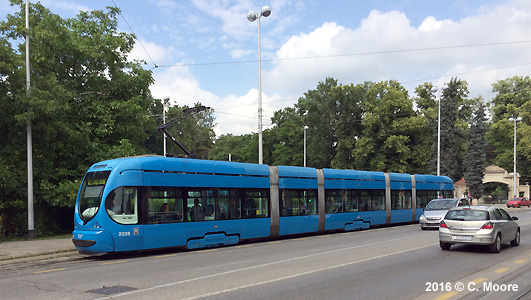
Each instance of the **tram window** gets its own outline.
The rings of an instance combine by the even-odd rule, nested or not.
[[[409,190],[392,190],[391,193],[391,205],[392,209],[411,209],[411,191]]]
[[[284,189],[281,189],[281,201],[280,205],[281,207],[280,212],[281,216],[313,215],[317,213],[316,210],[316,190]]]
[[[83,221],[87,222],[93,218],[96,214],[101,203],[101,198],[105,184],[109,175],[110,175],[110,171],[103,171],[101,172],[93,172],[87,173],[82,185],[79,199],[78,208],[80,216]]]
[[[327,190],[326,193],[326,202],[325,206],[326,210],[326,213],[338,213],[343,212],[343,201],[341,195],[341,190]]]
[[[373,190],[372,193],[372,201],[371,210],[375,211],[384,210],[385,210],[385,191],[383,190]]]
[[[242,205],[243,209],[242,214],[242,218],[269,217],[269,195],[268,190],[264,189],[256,190],[248,190],[244,190],[244,197]]]
[[[240,219],[241,217],[241,201],[240,190],[232,189],[233,190],[229,190],[229,211],[228,209],[229,214],[228,218],[231,219]]]
[[[212,189],[205,189],[207,190],[203,190],[202,201],[202,206],[204,218],[204,220],[214,220],[216,217],[216,212],[215,208],[216,196],[217,191]]]
[[[309,215],[313,215],[317,214],[317,192],[314,190],[307,190],[309,191],[304,191],[305,197],[305,202],[306,214]]]
[[[140,195],[138,187],[119,187],[110,192],[106,200],[105,206],[108,214],[111,218],[118,223],[123,224],[138,224],[138,195]]]
[[[371,209],[372,202],[372,198],[370,190],[361,190],[360,193],[360,211],[370,211]]]
[[[441,192],[442,196],[443,194],[443,198],[452,198],[454,197],[453,192],[455,191],[451,190],[444,190],[442,191]]]
[[[358,191],[354,190],[342,190],[341,193],[341,197],[343,204],[343,212],[351,212],[358,211]]]
[[[360,199],[359,208],[360,211],[376,211],[385,210],[385,190],[359,190],[359,201]]]
[[[230,191],[228,190],[219,190],[218,192],[218,196],[217,200],[215,204],[215,218],[217,219],[224,220],[229,219],[230,196]]]
[[[326,190],[326,198],[327,200],[325,209],[327,213],[355,212],[359,209],[358,204],[359,206],[360,195],[358,190],[348,190],[345,189],[341,190]]]
[[[428,203],[431,199],[427,198],[429,197],[427,191],[423,190],[417,190],[417,208],[425,208]]]
[[[187,201],[188,221],[204,221],[204,209],[206,205],[206,199],[203,199],[201,190],[189,190],[187,194]]]
[[[433,190],[417,190],[417,208],[425,208],[428,203],[433,199],[437,199],[439,197],[444,197],[444,193],[441,193],[441,191]],[[448,197],[451,198],[451,197],[452,196]]]
[[[147,204],[148,216],[147,223],[166,223],[183,222],[183,203],[182,190],[170,187],[147,187]]]

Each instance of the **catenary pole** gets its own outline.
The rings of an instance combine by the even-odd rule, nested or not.
[[[28,120],[27,129],[27,179],[28,201],[28,228],[27,237],[33,240],[34,236],[34,210],[33,206],[34,202],[33,195],[33,175],[32,152],[32,133],[31,122],[32,121]],[[27,95],[29,95],[30,85],[30,71],[29,48],[29,0],[26,0],[25,5],[25,17],[26,33],[25,35],[26,39],[25,43],[26,47],[26,89]]]

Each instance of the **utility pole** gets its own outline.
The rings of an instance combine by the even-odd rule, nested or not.
[[[34,220],[33,197],[33,176],[32,153],[32,133],[31,122],[32,121],[28,120],[27,129],[27,178],[28,200],[28,227],[27,238],[32,239],[34,238]],[[26,0],[25,5],[25,10],[26,40],[25,42],[26,46],[26,89],[27,95],[29,95],[30,85],[30,71],[29,48],[29,0]],[[30,110],[29,106],[27,109]]]

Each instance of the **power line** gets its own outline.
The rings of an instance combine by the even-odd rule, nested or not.
[[[242,107],[252,106],[256,106],[256,103],[250,103],[252,104],[248,104],[242,105],[226,107],[218,108],[217,107],[216,111],[227,109],[239,108]],[[298,98],[296,99],[295,99],[288,98],[284,99],[269,101],[264,101],[264,103],[268,103],[283,102],[298,100]]]
[[[467,72],[457,73],[449,75],[444,75],[436,77],[427,78],[414,80],[401,81],[402,85],[404,83],[410,83],[414,82],[427,81],[441,78],[454,77],[462,75],[477,73],[488,72],[488,71],[497,70],[516,67],[531,65],[531,61],[526,63],[519,64],[504,66],[490,68],[472,71]]]
[[[122,17],[126,24],[129,28],[133,34],[135,38],[135,40],[137,40],[146,53],[149,58],[153,64],[155,66],[152,68],[158,68],[159,66],[155,63],[153,59],[143,44],[137,37],[137,35],[128,22],[125,17],[122,13],[120,8],[117,5],[114,0],[111,0],[116,8],[117,8],[119,13]]]
[[[400,53],[424,51],[443,50],[449,49],[466,48],[479,47],[494,46],[516,44],[531,43],[531,40],[529,41],[494,42],[492,43],[474,44],[464,45],[444,46],[434,47],[418,48],[406,49],[390,50],[366,52],[344,54],[298,57],[265,59],[261,59],[262,63],[264,61],[272,62],[277,61],[302,60],[310,59],[333,58],[338,57],[359,56],[372,55],[385,54]],[[236,64],[255,63],[259,60],[244,60],[240,61],[209,62],[201,63],[187,63],[159,66],[156,67],[177,67],[200,66],[217,65]]]
[[[219,114],[223,114],[228,115],[240,117],[244,118],[257,119],[257,117],[249,116],[247,116],[235,114],[230,113],[222,112],[216,110],[215,112]]]

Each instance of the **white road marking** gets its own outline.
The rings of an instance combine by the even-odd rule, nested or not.
[[[191,282],[232,274],[249,270],[272,266],[294,261],[301,260],[318,256],[326,255],[344,251],[347,251],[364,247],[371,246],[414,238],[419,236],[411,236],[407,237],[394,239],[362,245],[339,249],[287,259],[263,264],[219,273],[202,276],[164,284],[142,289],[134,290],[118,294],[114,294],[110,296],[96,299],[97,300],[109,299],[136,294],[157,289],[168,287]],[[341,264],[311,271],[305,272],[271,280],[255,283],[250,285],[246,285],[234,288],[196,296],[191,298],[187,298],[186,300],[198,299],[211,296],[246,288],[265,284],[287,279],[296,277],[343,267],[373,260],[387,257],[412,251],[435,246],[434,244],[430,244],[423,246],[390,253],[382,255]]]

